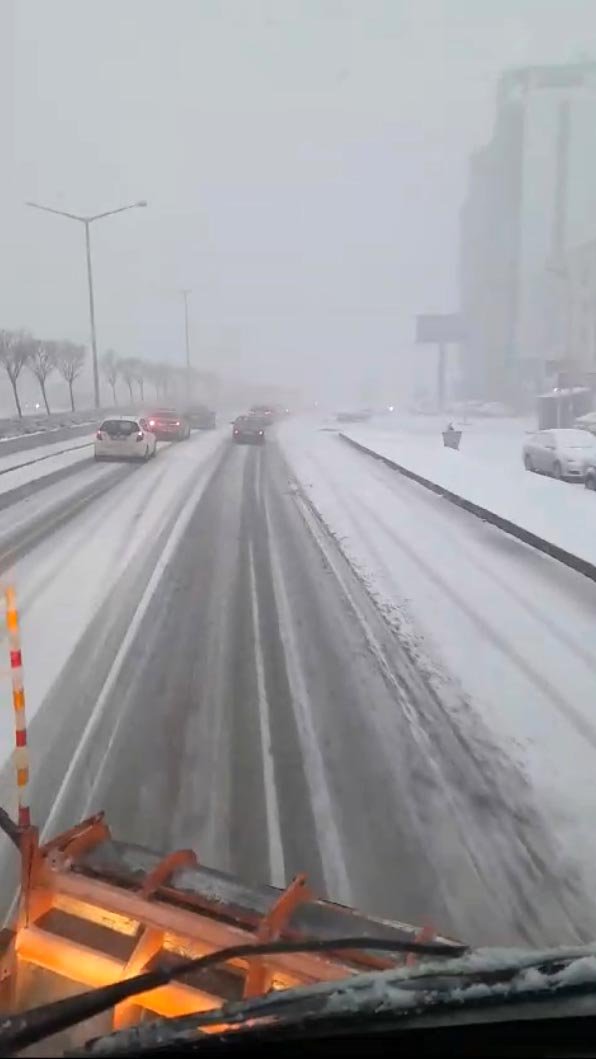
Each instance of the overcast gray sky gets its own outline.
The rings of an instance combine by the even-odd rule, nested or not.
[[[388,378],[411,343],[415,311],[456,308],[457,223],[469,152],[490,134],[496,78],[502,68],[513,64],[562,61],[596,53],[596,5],[593,0],[129,0],[0,0],[0,61],[6,150],[0,168],[0,324],[27,327],[42,335],[89,341],[82,231],[76,224],[25,209],[26,198],[69,210],[95,212],[146,197],[150,207],[102,221],[93,232],[99,344],[125,353],[177,359],[183,347],[182,312],[177,287],[191,287],[194,362],[257,378],[309,382],[319,373],[349,379],[385,372]]]

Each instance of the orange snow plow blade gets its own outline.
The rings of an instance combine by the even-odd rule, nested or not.
[[[0,969],[5,985],[4,1011],[13,1013],[33,1006],[25,985],[24,968],[33,967],[50,974],[52,982],[66,980],[88,989],[114,983],[158,966],[172,966],[182,958],[200,957],[227,947],[279,940],[300,941],[358,936],[413,942],[421,937],[414,926],[363,916],[343,906],[315,898],[302,875],[295,878],[284,891],[270,886],[247,887],[232,877],[200,865],[192,850],[181,850],[161,858],[143,848],[114,841],[101,813],[44,845],[39,845],[36,828],[17,829],[3,813],[2,826],[20,849],[22,868],[20,899],[15,924],[6,939]],[[218,1008],[223,1002],[288,987],[341,978],[368,970],[388,969],[404,963],[403,954],[347,950],[340,953],[292,952],[230,960],[225,966],[158,987],[114,1007],[113,1028],[123,1028],[139,1020],[144,1010],[167,1018]],[[432,935],[434,941],[452,944],[451,940]]]

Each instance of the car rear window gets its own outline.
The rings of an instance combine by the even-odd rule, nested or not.
[[[112,437],[127,437],[139,431],[139,426],[135,421],[121,420],[107,420],[102,423],[100,430],[107,433]]]

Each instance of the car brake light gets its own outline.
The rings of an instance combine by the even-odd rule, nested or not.
[[[144,436],[143,432],[142,431],[138,431],[136,435],[136,441],[139,442],[143,440]]]
[[[264,430],[259,430],[258,434],[262,436],[264,432],[262,431]]]
[[[175,421],[175,426],[179,426],[180,425],[180,421]]]
[[[101,430],[98,430],[96,434],[96,439],[99,440],[103,440],[103,434]]]
[[[149,425],[151,426],[155,426],[155,419],[154,421],[153,419],[149,421]]]

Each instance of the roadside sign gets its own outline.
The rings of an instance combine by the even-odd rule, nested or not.
[[[463,322],[459,313],[452,314],[428,314],[418,315],[416,319],[416,342],[422,344],[431,344],[456,343],[461,341],[463,337]]]

